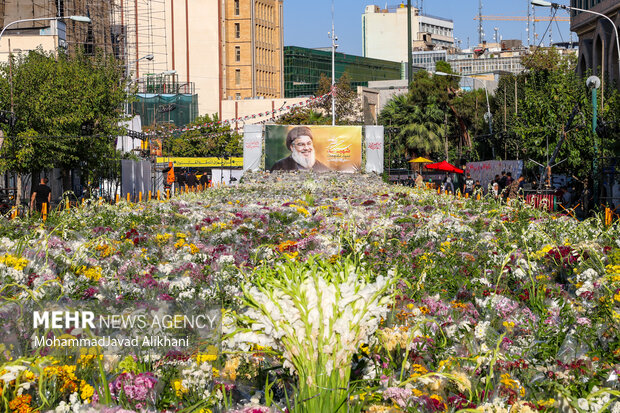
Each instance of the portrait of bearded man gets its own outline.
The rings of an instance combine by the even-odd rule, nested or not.
[[[310,128],[303,126],[292,128],[288,133],[286,139],[286,147],[292,152],[289,156],[278,161],[271,167],[271,171],[280,170],[288,171],[301,170],[311,170],[317,172],[325,172],[330,170],[327,166],[316,160],[316,156],[313,143],[313,137]]]

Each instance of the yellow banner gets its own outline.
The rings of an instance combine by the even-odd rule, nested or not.
[[[227,159],[215,157],[156,157],[156,163],[161,164],[167,164],[172,161],[174,167],[199,167],[222,168],[236,168],[243,167],[243,157],[231,157]]]

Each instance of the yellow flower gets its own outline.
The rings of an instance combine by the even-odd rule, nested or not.
[[[287,251],[296,246],[297,244],[297,242],[291,240],[287,240],[277,246],[277,249],[281,252]]]
[[[440,251],[445,252],[450,249],[451,243],[451,241],[447,240],[449,241],[442,242],[440,245]]]
[[[21,413],[29,413],[34,411],[30,405],[32,398],[31,394],[22,395],[17,397],[9,402],[9,407],[12,412]]]
[[[424,375],[428,373],[428,369],[427,369],[423,366],[419,364],[414,364],[411,366],[411,370],[414,372],[411,374],[411,377],[416,377]]]
[[[81,390],[80,395],[82,399],[82,400],[86,400],[90,401],[90,400],[94,393],[94,387],[82,380],[81,381],[80,386]]]
[[[295,260],[299,254],[299,252],[297,251],[290,253],[284,253],[284,255],[288,258],[292,260]]]
[[[190,245],[189,243],[190,253],[194,255],[198,253],[200,251],[198,247],[195,244],[191,243]]]
[[[514,328],[515,324],[514,322],[509,322],[505,321],[504,323],[503,321],[503,326],[505,327],[508,332],[512,332]]]
[[[176,249],[179,249],[183,247],[185,244],[185,240],[184,238],[180,238],[174,245],[175,250]]]
[[[177,397],[182,397],[182,395],[188,392],[187,388],[183,386],[181,379],[177,379],[173,381],[173,388]]]
[[[172,236],[172,234],[165,233],[167,234],[157,234],[155,238],[156,242],[160,245],[162,245],[168,242],[168,241]]]
[[[187,238],[187,235],[184,233],[179,232],[177,233],[176,234],[177,239],[183,239]]]
[[[82,272],[85,277],[93,281],[97,282],[102,276],[102,271],[101,267],[97,266],[96,267],[92,267],[84,270]],[[84,268],[86,267],[81,267]]]
[[[240,359],[239,357],[235,357],[226,361],[225,367],[224,368],[221,373],[221,374],[223,378],[227,378],[233,381],[235,381],[237,376],[237,370],[240,364]]]
[[[21,257],[17,257],[9,254],[5,254],[4,256],[0,257],[0,264],[3,264],[8,267],[11,267],[19,271],[21,271],[26,267],[29,262],[26,258]]]
[[[100,256],[105,258],[113,254],[116,250],[115,248],[106,243],[102,244],[100,244],[95,247],[95,250],[99,251]]]

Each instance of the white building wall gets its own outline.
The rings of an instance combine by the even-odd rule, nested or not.
[[[363,55],[367,57],[402,62],[408,61],[408,54],[407,40],[408,36],[407,17],[407,7],[400,7],[393,11],[386,10],[374,5],[368,5],[362,17]],[[419,9],[412,7],[411,13],[412,43],[422,39],[420,33],[432,33],[432,42],[440,46],[448,47],[454,44],[454,22],[433,16],[419,15]]]
[[[407,12],[406,8],[400,8],[395,12],[382,12],[378,6],[367,6],[366,11],[362,16],[363,36],[364,47],[363,53],[364,57],[374,58],[399,62],[405,62],[408,60],[407,55]],[[412,10],[412,39],[415,40],[415,30],[418,26],[417,19]]]
[[[169,70],[176,70],[180,82],[194,82],[195,92],[198,96],[198,111],[200,115],[219,113],[219,76],[220,60],[218,45],[218,27],[218,0],[202,0],[189,2],[177,1],[166,1],[167,49],[167,59]],[[174,43],[172,39],[172,30],[174,26]],[[188,39],[189,41],[189,57],[188,54]],[[174,5],[174,13],[171,10]],[[174,14],[174,22],[171,15]],[[186,3],[188,8],[186,12]]]

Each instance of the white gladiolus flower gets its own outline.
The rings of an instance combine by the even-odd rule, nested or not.
[[[246,329],[235,334],[233,338],[235,346],[242,342],[267,346],[282,352],[285,361],[283,366],[292,368],[304,376],[301,380],[309,386],[327,381],[332,374],[337,374],[339,380],[348,380],[352,357],[362,342],[368,342],[378,327],[381,319],[387,314],[389,299],[386,295],[386,290],[393,281],[378,276],[375,282],[368,282],[353,272],[324,275],[318,272],[296,267],[302,274],[293,274],[285,270],[279,271],[283,278],[268,279],[260,288],[253,286],[245,291],[248,309],[238,317],[240,323],[247,325]]]

